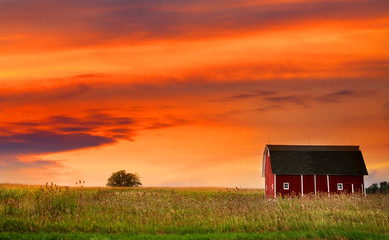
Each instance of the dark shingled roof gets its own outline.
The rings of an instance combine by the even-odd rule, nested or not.
[[[328,174],[337,175],[368,175],[367,171],[361,151],[359,150],[359,146],[328,146],[294,145],[266,145],[270,152],[271,169],[273,174],[311,174],[324,175]]]

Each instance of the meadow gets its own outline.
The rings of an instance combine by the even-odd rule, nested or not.
[[[353,195],[311,196],[266,200],[262,190],[254,189],[192,188],[112,188],[61,187],[53,185],[35,186],[0,184],[0,239],[389,239],[389,194],[377,194],[364,196],[357,194]]]

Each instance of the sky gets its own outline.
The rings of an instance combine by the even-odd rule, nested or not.
[[[143,186],[210,186],[260,188],[265,186],[261,175],[262,154],[266,144],[360,145],[369,174],[366,180],[367,184],[389,179],[389,1],[385,0],[238,0],[163,0],[66,0],[0,0],[0,182],[35,184],[52,183],[73,186],[77,180],[85,181],[85,186],[105,186],[111,173],[121,170],[140,174]]]

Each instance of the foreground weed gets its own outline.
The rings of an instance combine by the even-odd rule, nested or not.
[[[39,190],[34,192],[34,214],[41,216],[43,218],[47,217],[53,219],[51,218],[59,216],[62,214],[73,214],[78,206],[78,196],[77,192],[73,191],[68,187],[62,187],[50,185],[50,186],[46,185],[45,187],[41,187]]]
[[[350,195],[316,196],[308,195],[301,197],[268,200],[264,198],[263,191],[243,189],[205,189],[117,188],[71,188],[48,185],[34,188],[0,187],[0,232],[22,232],[26,233],[41,232],[50,232],[65,233],[74,232],[104,234],[177,234],[181,235],[190,234],[211,234],[279,232],[305,232],[335,229],[345,232],[361,231],[366,233],[389,234],[389,195],[371,195],[366,197],[358,195]]]

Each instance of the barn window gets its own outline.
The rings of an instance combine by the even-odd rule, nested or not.
[[[271,188],[272,190],[273,188],[273,183]]]
[[[343,190],[343,184],[342,183],[338,183],[337,186],[337,190]]]
[[[266,184],[265,188],[266,186],[266,190],[268,190],[268,186]]]
[[[288,182],[284,182],[283,185],[283,189],[285,190],[289,190],[289,183]]]

